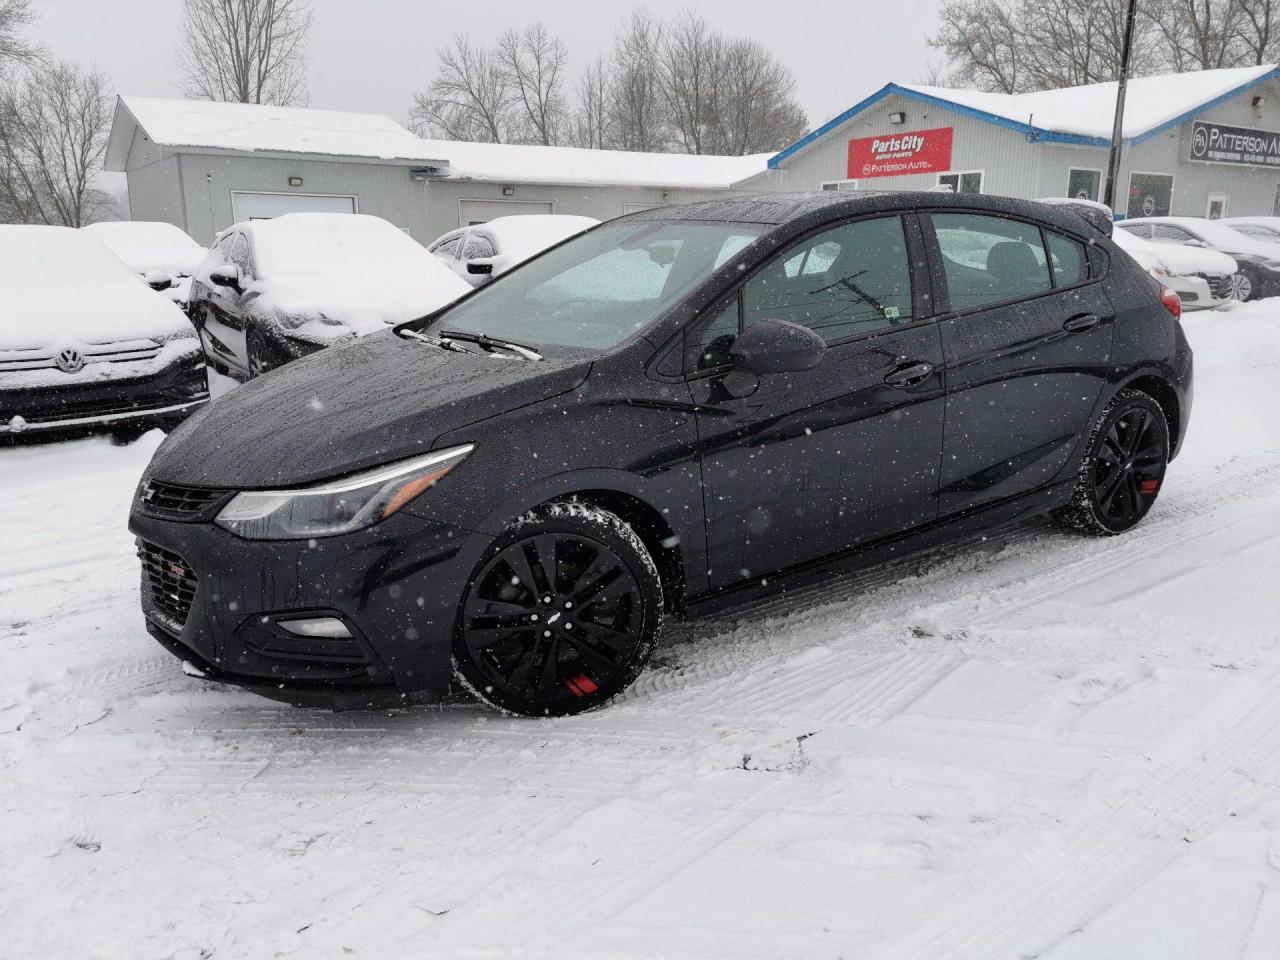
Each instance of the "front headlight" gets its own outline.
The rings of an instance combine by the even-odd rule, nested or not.
[[[303,539],[338,535],[369,527],[392,515],[420,494],[437,483],[474,450],[474,445],[466,445],[436,452],[341,479],[306,488],[274,491],[250,491],[237,494],[219,514],[214,523],[241,537],[257,540]]]

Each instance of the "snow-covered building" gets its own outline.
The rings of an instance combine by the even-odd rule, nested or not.
[[[387,219],[424,244],[452,229],[518,213],[582,215],[604,220],[653,206],[726,195],[738,183],[764,171],[769,157],[707,157],[423,140],[385,116],[296,108],[122,96],[118,98],[104,168],[126,174],[132,219],[174,222],[200,243],[210,244],[216,232],[236,222],[295,211],[368,213]]]
[[[1067,196],[1096,200],[1102,198],[1118,85],[1109,83],[1020,95],[1009,95],[891,83],[768,160],[769,171],[741,186],[756,190],[930,189],[944,183],[959,191],[984,192],[1028,199]],[[1280,214],[1280,70],[1272,65],[1142,78],[1130,83],[1124,129],[1124,155],[1116,202],[1119,216],[1160,215],[1211,216]]]

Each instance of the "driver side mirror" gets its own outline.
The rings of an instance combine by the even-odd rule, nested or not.
[[[146,271],[143,277],[144,282],[152,289],[158,292],[166,290],[170,288],[174,285],[173,279],[167,271],[156,269]]]
[[[825,342],[810,328],[789,321],[765,320],[748,327],[736,340],[730,350],[730,360],[737,369],[759,375],[807,371],[816,368],[821,362],[827,348]]]
[[[1199,248],[1203,249],[1208,247],[1208,244],[1201,240],[1192,238],[1184,242],[1184,245],[1191,247]]]
[[[237,292],[241,292],[242,288],[241,278],[238,268],[230,263],[212,269],[209,274],[209,281],[217,286],[229,288]]]
[[[494,271],[494,263],[492,259],[482,258],[477,258],[467,262],[466,268],[469,275],[478,276],[491,276]]]

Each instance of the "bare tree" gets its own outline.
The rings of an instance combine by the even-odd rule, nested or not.
[[[661,89],[667,103],[669,118],[683,152],[694,154],[715,153],[711,143],[717,139],[721,95],[724,91],[727,65],[726,41],[711,29],[706,20],[687,10],[665,28],[662,38],[658,61]]]
[[[1242,15],[1238,0],[1165,0],[1150,9],[1149,14],[1163,38],[1168,62],[1176,71],[1215,69],[1237,65],[1239,28]]]
[[[638,8],[629,15],[615,36],[613,77],[610,96],[611,108],[609,119],[612,130],[613,145],[622,150],[660,152],[666,150],[670,144],[668,106],[664,96],[659,68],[662,39],[662,24],[642,8]]]
[[[414,106],[411,112],[411,126],[419,134],[447,139],[499,143],[511,142],[516,136],[516,119],[513,112],[514,100],[509,76],[493,52],[482,46],[473,45],[466,33],[453,36],[451,46],[437,51],[440,62],[439,72],[427,90],[414,94]]]
[[[609,66],[603,56],[599,56],[585,68],[577,84],[577,107],[573,122],[573,141],[576,146],[592,149],[605,149],[612,140],[609,122],[610,110],[609,92],[611,87],[611,76]]]
[[[110,197],[95,185],[109,133],[112,105],[103,75],[67,62],[40,62],[20,76],[13,76],[0,83],[0,219],[15,222],[53,224],[77,227],[106,215],[112,205]]]
[[[1237,30],[1242,50],[1240,55],[1251,63],[1259,66],[1276,60],[1280,41],[1280,0],[1235,0],[1240,11],[1237,23]]]
[[[308,102],[306,79],[306,43],[313,16],[306,0],[184,0],[179,66],[184,73],[185,92],[190,98],[259,104],[304,105]]]
[[[31,8],[30,0],[0,0],[0,66],[7,71],[12,64],[17,63],[29,62],[38,55],[38,48],[27,40],[24,35],[24,30],[34,22],[35,15]]]
[[[497,39],[496,58],[506,74],[513,98],[517,102],[525,129],[519,139],[544,145],[554,145],[562,139],[567,118],[564,88],[568,51],[563,41],[550,35],[543,23],[534,23],[521,30],[510,28]]]
[[[795,99],[795,77],[758,41],[738,38],[725,44],[723,76],[725,87],[718,101],[717,136],[711,145],[713,152],[724,155],[739,155],[778,150],[802,136],[808,127],[807,117]]]
[[[943,51],[950,65],[952,78],[957,82],[993,92],[1016,93],[1025,87],[1024,68],[1025,46],[1014,10],[1007,4],[994,0],[950,0],[940,9],[941,29],[930,41],[931,45]]]

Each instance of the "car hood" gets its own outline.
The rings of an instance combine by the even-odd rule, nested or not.
[[[88,345],[144,338],[169,339],[182,334],[194,336],[194,331],[186,317],[172,301],[158,294],[122,270],[123,282],[113,284],[68,282],[55,288],[0,284],[0,302],[4,303],[6,322],[0,324],[0,350],[36,349],[76,343]]]
[[[488,354],[462,354],[403,339],[388,331],[320,352],[240,387],[216,400],[176,429],[158,449],[147,475],[164,481],[195,486],[234,489],[264,489],[304,485],[428,452],[440,435],[573,389],[587,377],[591,363],[580,359],[530,362]]]

